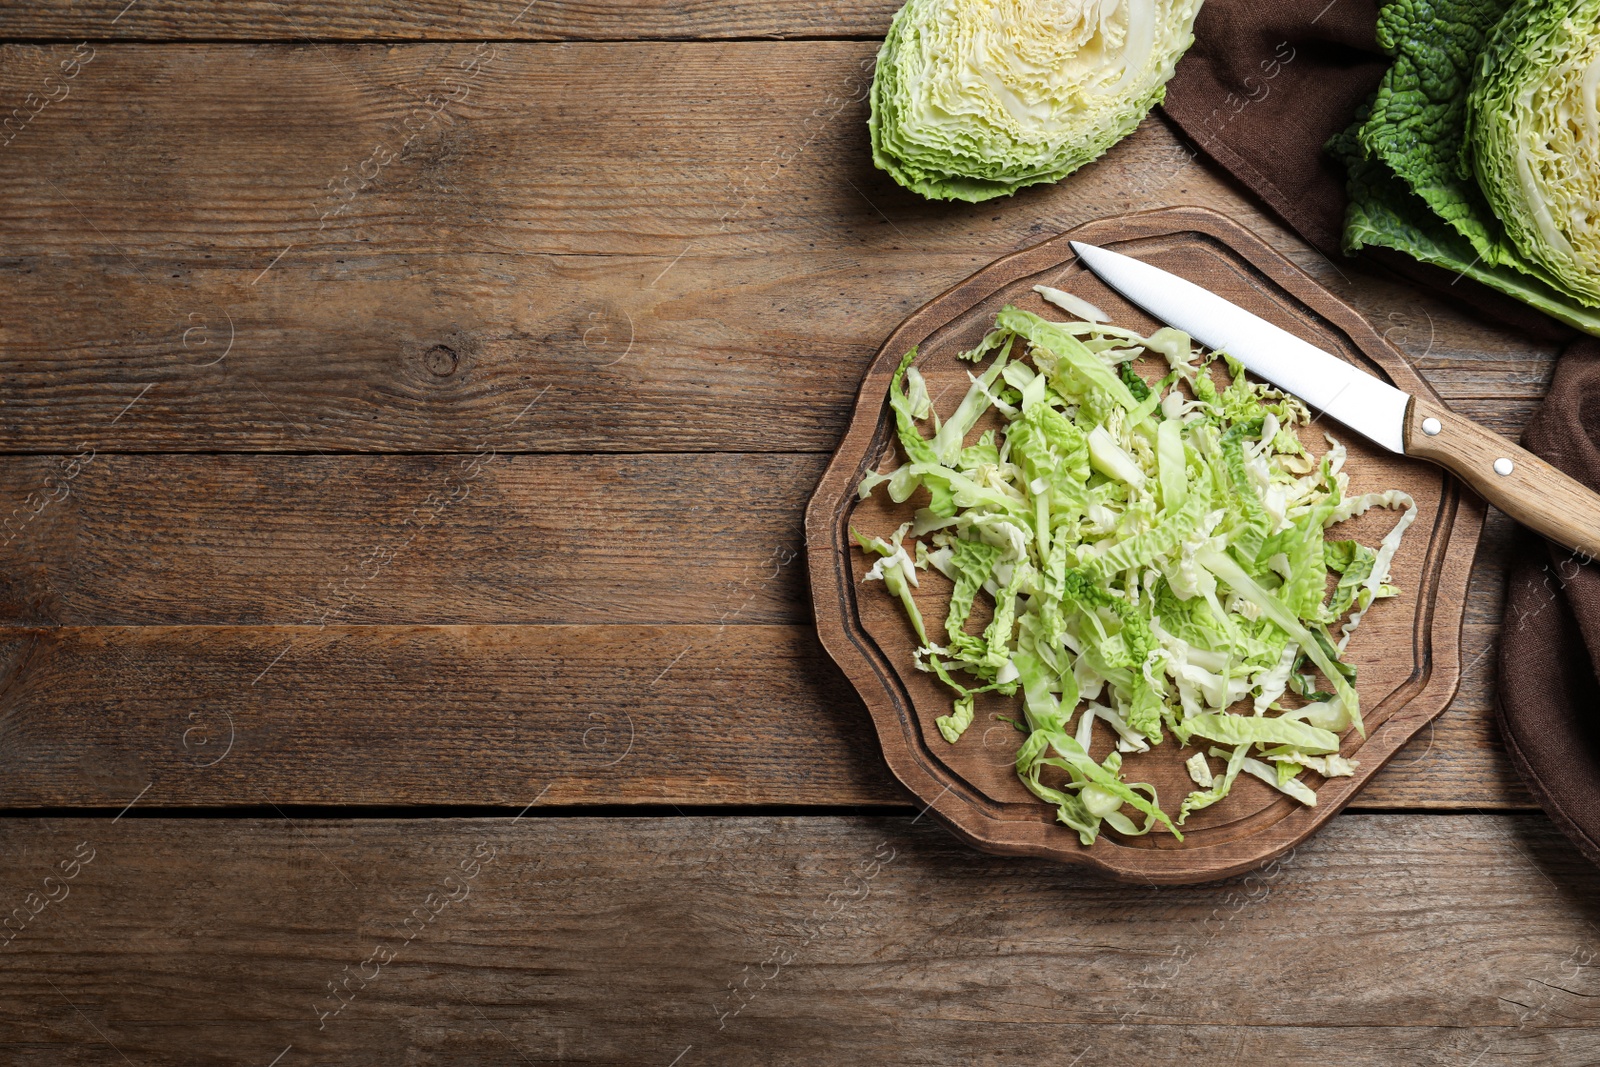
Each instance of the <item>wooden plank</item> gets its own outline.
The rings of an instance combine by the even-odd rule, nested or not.
[[[179,258],[258,271],[292,240],[292,263],[319,256],[327,262],[382,253],[499,252],[660,256],[659,270],[689,248],[685,258],[826,250],[898,250],[904,258],[954,252],[989,259],[1104,214],[1180,202],[1229,208],[1307,261],[1353,278],[1348,259],[1333,265],[1290,238],[1211,167],[1190,158],[1160,116],[1067,181],[978,205],[929,202],[897,186],[871,165],[864,122],[874,42],[807,41],[710,44],[675,42],[471,45],[467,42],[322,48],[307,44],[102,45],[65,88],[69,94],[36,114],[0,156],[0,173],[13,183],[1,219],[11,235],[8,256],[130,253],[160,264]],[[8,100],[36,91],[73,54],[72,47],[6,45],[0,90]],[[1393,303],[1397,316],[1421,319],[1408,296]],[[125,122],[126,106],[139,106],[143,122]]]
[[[370,254],[380,242],[386,255],[464,252],[654,255],[658,273],[676,257],[805,252],[858,228],[904,253],[1009,251],[1020,233],[1043,233],[1070,204],[1061,186],[1002,206],[930,204],[897,188],[871,166],[864,124],[874,42],[359,45],[333,52],[310,45],[100,45],[57,102],[36,113],[0,156],[0,173],[12,188],[0,212],[10,255],[160,253],[261,269],[292,242],[292,262]],[[64,44],[37,53],[5,45],[0,98],[17,99],[37,90],[72,52]],[[1086,204],[1072,198],[1070,218],[1114,202],[1130,203],[1126,169],[1118,181],[1101,181]],[[887,211],[891,224],[862,198],[863,192]],[[141,108],[142,122],[127,122],[129,106]],[[1151,164],[1171,169],[1171,152]]]
[[[979,207],[928,203],[896,187],[869,163],[860,67],[872,47],[847,41],[714,45],[673,44],[507,45],[458,88],[466,96],[437,115],[412,110],[472,58],[471,46],[435,44],[329,50],[305,46],[103,46],[71,82],[71,95],[39,112],[1,153],[1,302],[31,308],[29,317],[0,324],[0,450],[290,450],[469,451],[486,438],[517,450],[832,450],[867,357],[906,313],[991,260],[1093,217],[1181,201],[1228,211],[1361,309],[1416,359],[1444,396],[1530,400],[1544,390],[1551,352],[1400,287],[1314,256],[1205,165],[1191,162],[1159,118],[1066,182]],[[11,49],[0,63],[0,98],[33,92],[71,49]],[[538,418],[512,419],[543,393]],[[570,106],[577,99],[606,99],[605,108]]]
[[[36,310],[26,319],[0,322],[0,451],[75,452],[88,443],[102,451],[473,451],[481,446],[518,451],[832,451],[842,430],[867,360],[899,321],[926,300],[984,264],[974,255],[928,255],[909,271],[899,255],[838,253],[684,261],[648,288],[667,263],[647,257],[438,256],[395,264],[375,255],[324,268],[282,262],[267,275],[279,289],[269,304],[226,302],[217,295],[246,271],[180,267],[144,279],[117,260],[40,257],[0,262],[0,299]],[[1436,304],[1435,354],[1448,343],[1452,361],[1422,363],[1423,375],[1459,410],[1503,433],[1517,434],[1546,386],[1554,353]],[[1355,304],[1381,323],[1384,304]]]
[[[238,663],[263,667],[289,639],[248,627],[312,623],[455,624],[616,623],[805,624],[811,615],[799,545],[801,508],[822,459],[815,456],[500,456],[465,480],[455,457],[175,457],[97,455],[69,481],[62,472],[71,458],[12,460],[2,478],[12,538],[0,551],[0,612],[10,626],[217,625],[186,646],[182,631],[79,630],[57,636],[64,649],[98,641],[99,654],[20,666],[32,692],[54,695],[32,715],[36,774],[16,781],[4,804],[109,803],[114,799],[80,781],[81,729],[98,716],[97,694],[125,689],[132,660],[152,718],[181,723],[202,706],[232,707]],[[1402,751],[1356,800],[1361,808],[1529,807],[1532,803],[1504,757],[1493,722],[1494,644],[1514,526],[1496,515],[1489,524],[1467,599],[1462,686],[1448,713]],[[322,803],[342,796],[314,785],[341,746],[304,752],[293,741],[296,724],[314,708],[343,708],[351,731],[378,723],[387,761],[422,760],[412,776],[369,783],[361,803],[513,802],[507,781],[486,780],[476,789],[437,769],[403,737],[416,700],[414,688],[381,671],[351,673],[350,664],[400,657],[389,641],[352,635],[296,669],[291,691],[276,690],[284,732],[263,739],[257,772],[276,800],[313,788]],[[794,773],[766,777],[763,751],[725,753],[747,785],[728,797],[685,782],[675,802],[809,803],[819,799],[807,782],[826,782],[839,803],[898,803],[902,796],[875,757],[856,753],[867,719],[853,694],[807,684],[835,671],[809,637],[790,653],[788,631],[741,630],[760,678],[751,691],[794,695],[773,710],[816,737],[844,732],[843,741],[789,752]],[[637,678],[603,679],[605,663],[637,661],[636,630],[596,627],[571,669],[595,687],[583,690],[577,717],[639,699]],[[517,716],[522,697],[498,693],[498,654],[440,631],[436,639],[462,660],[452,682],[502,715]],[[214,783],[172,803],[245,803]],[[660,794],[621,783],[617,801],[649,802]],[[678,486],[715,487],[683,505]],[[676,697],[685,708],[709,706],[687,689]],[[529,628],[519,640],[538,648],[546,631]],[[26,491],[45,505],[30,522]],[[471,753],[471,736],[450,742]],[[27,644],[11,630],[12,653]],[[670,744],[699,744],[688,734]],[[197,676],[216,680],[196,691]]]
[[[0,469],[0,571],[0,622],[12,625],[297,625],[330,623],[804,623],[810,618],[801,553],[803,505],[821,470],[823,457],[811,455],[733,455],[526,456],[485,453],[477,456],[204,456],[94,455],[13,459]]]
[[[637,456],[487,455],[475,456],[221,456],[77,455],[11,458],[0,474],[0,623],[8,625],[295,625],[322,617],[321,604],[348,605],[330,621],[384,623],[804,622],[811,612],[797,557],[802,509],[825,458],[814,455],[665,454]],[[1478,643],[1465,658],[1477,657],[1500,621],[1502,590],[1516,524],[1491,511],[1467,601],[1466,624]]]
[[[887,776],[863,713],[808,626],[352,626],[302,627],[115,627],[0,630],[0,734],[7,772],[0,780],[0,807],[119,805],[150,784],[145,803],[167,805],[352,804],[525,804],[548,786],[547,804],[906,803],[905,795]]]
[[[0,268],[0,297],[42,311],[0,325],[0,451],[75,452],[87,442],[102,451],[476,451],[830,451],[867,357],[885,333],[938,286],[955,282],[976,265],[965,255],[924,264],[934,277],[834,254],[757,263],[733,257],[681,265],[648,290],[668,261],[625,257],[423,256],[409,263],[370,256],[326,269],[282,262],[267,275],[277,289],[267,304],[246,284],[255,272],[183,268],[143,278],[120,262],[34,259]],[[245,301],[218,296],[236,280]]]
[[[690,762],[680,779],[595,780],[553,799],[573,803],[900,803],[905,798],[882,765],[860,705],[805,629],[740,624],[805,621],[802,560],[785,556],[799,536],[799,509],[817,457],[762,457],[751,464],[783,489],[768,500],[708,494],[694,514],[709,538],[685,552],[682,531],[638,504],[587,496],[549,518],[555,486],[583,481],[648,488],[652,479],[710,477],[729,457],[652,457],[500,457],[459,504],[425,512],[416,543],[401,524],[436,472],[455,466],[430,457],[108,457],[98,457],[5,551],[3,601],[10,623],[78,624],[63,631],[0,630],[0,738],[27,737],[26,756],[10,748],[0,805],[111,804],[153,779],[139,768],[175,772],[166,804],[255,804],[228,779],[187,773],[240,710],[260,726],[248,751],[249,777],[276,803],[516,803],[521,785],[589,767],[581,742],[590,725],[661,698],[655,689],[685,680],[682,670],[735,654],[758,701],[743,714],[752,737],[808,738],[779,755],[760,742],[707,754],[692,724],[722,701],[684,681],[657,712],[684,716],[654,731],[662,753]],[[1492,516],[1467,598],[1462,687],[1448,712],[1396,756],[1355,802],[1363,809],[1532,807],[1500,745],[1494,717],[1494,654],[1513,524]],[[589,623],[704,622],[703,628],[489,626],[361,627],[348,622],[524,623],[562,618]],[[478,723],[540,733],[508,759],[486,757]],[[104,786],[95,767],[119,764],[122,737],[130,741],[129,773]],[[249,684],[297,634],[307,642],[269,671],[273,685]],[[386,769],[379,775],[353,774],[345,763],[354,750]],[[94,628],[111,623],[238,624],[219,628]],[[649,679],[688,646],[695,648],[654,687]],[[329,630],[261,627],[328,618]],[[430,715],[431,730],[410,734],[420,707]],[[621,561],[604,535],[613,530],[628,549]],[[46,654],[24,655],[36,635]],[[385,552],[393,561],[368,580]]]
[[[1154,114],[1129,138],[1065,182],[978,205],[927,201],[898,187],[871,165],[864,127],[874,41],[706,43],[673,42],[472,45],[468,42],[323,48],[308,44],[103,44],[63,88],[69,95],[33,114],[0,158],[11,192],[0,220],[13,235],[7,255],[136,255],[157,265],[184,258],[258,271],[292,240],[292,262],[376,254],[375,236],[387,255],[450,251],[661,256],[763,255],[815,249],[817,235],[847,239],[848,249],[996,256],[1106,213],[1179,203],[1226,207],[1313,269],[1390,294],[1397,322],[1422,317],[1408,287],[1360,277],[1348,259],[1335,264],[1290,238],[1211,166],[1190,158],[1165,121]],[[39,90],[75,52],[63,45],[6,45],[0,91],[14,99]],[[126,123],[126,106],[140,107],[143,123]]]
[[[1116,886],[1043,862],[980,856],[924,818],[539,819],[520,820],[8,820],[0,825],[0,899],[28,916],[0,968],[0,1046],[13,1062],[181,1064],[438,1063],[816,1063],[1023,1064],[1117,1059],[1152,1064],[1303,1062],[1452,1064],[1581,1063],[1600,1057],[1600,941],[1593,922],[1600,877],[1541,817],[1342,816],[1275,867],[1219,884],[1177,890]],[[62,899],[30,911],[46,889]]]
[[[821,649],[810,626],[534,626],[108,627],[0,630],[0,736],[6,773],[0,777],[0,807],[119,806],[149,785],[148,802],[165,806],[293,804],[521,804],[549,784],[548,804],[910,804],[883,762],[864,707]],[[1530,807],[1498,744],[1481,663],[1459,701],[1376,778],[1357,801],[1362,809]]]
[[[687,2],[530,3],[525,0],[422,0],[399,7],[371,0],[286,6],[267,0],[244,0],[223,6],[198,6],[171,0],[59,0],[0,10],[0,38],[123,40],[478,40],[620,40],[662,38],[729,39],[760,37],[882,37],[898,4],[890,0],[861,4],[766,0],[758,5],[698,0]]]

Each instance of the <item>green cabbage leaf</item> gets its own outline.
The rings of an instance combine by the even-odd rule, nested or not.
[[[1328,142],[1327,150],[1346,167],[1348,199],[1342,244],[1349,255],[1369,246],[1390,249],[1490,287],[1585,332],[1600,335],[1600,235],[1593,206],[1600,193],[1600,121],[1596,118],[1595,79],[1600,76],[1600,0],[1392,0],[1380,12],[1376,36],[1395,61],[1370,103],[1359,110],[1351,127]]]

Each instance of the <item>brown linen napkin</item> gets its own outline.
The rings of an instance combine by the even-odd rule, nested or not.
[[[1345,200],[1343,170],[1321,150],[1331,135],[1347,127],[1357,106],[1373,92],[1389,64],[1374,41],[1379,0],[1207,0],[1196,22],[1196,41],[1169,84],[1164,110],[1192,143],[1264,200],[1293,229],[1337,264]],[[1534,796],[1592,861],[1600,864],[1600,564],[1589,564],[1524,531],[1514,552],[1500,652],[1499,716],[1507,748]],[[1525,435],[1524,445],[1592,488],[1600,488],[1600,341],[1588,337],[1571,345],[1559,362],[1550,391]],[[1379,263],[1393,274],[1461,302],[1472,311],[1544,340],[1569,341],[1580,335],[1537,312],[1473,282],[1384,250],[1367,250],[1362,261]]]
[[[1321,150],[1330,137],[1348,127],[1358,106],[1372,94],[1390,63],[1375,43],[1375,27],[1380,4],[1372,0],[1290,0],[1207,0],[1196,19],[1195,42],[1169,82],[1164,110],[1194,144],[1266,201],[1287,223],[1327,256],[1338,258],[1345,201],[1343,168]]]
[[[1537,800],[1592,861],[1600,865],[1600,681],[1600,566],[1523,530],[1516,543],[1509,579],[1499,665],[1499,719],[1508,750]],[[1574,344],[1560,358],[1549,394],[1524,433],[1524,445],[1590,488],[1600,488],[1600,340],[1588,339]]]

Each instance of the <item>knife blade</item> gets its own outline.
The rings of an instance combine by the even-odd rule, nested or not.
[[[1186,279],[1134,258],[1075,240],[1070,245],[1085,265],[1106,284],[1156,318],[1186,333],[1212,350],[1227,352],[1251,371],[1357,431],[1388,450],[1399,453],[1405,452],[1403,428],[1410,395]]]
[[[1389,451],[1431,461],[1450,470],[1509,516],[1588,560],[1600,558],[1600,495],[1503,437],[1429,399],[1418,399],[1192,282],[1146,262],[1083,242],[1069,242],[1081,262],[1105,284],[1165,324],[1183,331],[1212,350],[1225,351],[1253,373],[1301,399]]]

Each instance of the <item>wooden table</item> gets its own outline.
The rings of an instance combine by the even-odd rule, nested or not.
[[[1201,888],[1125,888],[1041,862],[986,858],[954,843],[886,773],[863,708],[817,645],[805,592],[800,516],[871,353],[904,314],[984,263],[1084,220],[1150,205],[1203,203],[1235,216],[1379,323],[1457,409],[1515,434],[1547,386],[1554,353],[1302,244],[1204,162],[1190,162],[1160,116],[1068,182],[981,207],[926,204],[871,168],[862,92],[893,4],[458,1],[306,5],[50,0],[0,11],[0,98],[15,116],[0,156],[0,601],[0,908],[13,916],[0,951],[0,1061],[19,1064],[1016,1063],[1594,1063],[1600,1056],[1600,879],[1533,806],[1503,756],[1492,720],[1494,652],[1511,527],[1492,517],[1471,587],[1464,682],[1453,707],[1323,833],[1267,871]]]

